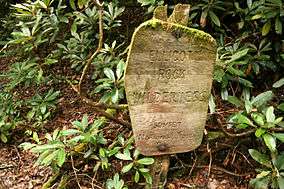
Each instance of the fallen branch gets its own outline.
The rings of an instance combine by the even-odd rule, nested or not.
[[[86,103],[91,105],[95,111],[99,113],[109,119],[117,123],[127,127],[127,128],[131,129],[131,124],[129,122],[121,120],[108,113],[104,110],[99,107],[102,107],[107,108],[118,109],[115,107],[119,107],[119,109],[123,109],[127,108],[127,106],[111,105],[107,105],[102,103],[98,103],[94,102],[90,99],[81,95],[80,94],[76,87],[70,82],[68,80],[68,82],[71,86],[71,87],[80,97]]]
[[[102,108],[107,109],[109,108],[110,109],[123,110],[128,108],[128,105],[127,104],[115,105],[111,105],[104,103],[99,102],[95,102],[91,99],[90,99],[87,97],[81,94],[80,93],[78,89],[77,89],[75,85],[74,85],[68,80],[66,80],[67,82],[71,87],[85,103],[90,105],[94,107]]]
[[[119,110],[127,109],[128,107],[128,105],[127,104],[123,105],[111,105],[103,103],[99,103],[95,102],[92,100],[82,95],[80,95],[80,97],[85,103],[90,105],[94,107],[102,108],[107,109],[107,108]]]
[[[99,108],[95,107],[92,108],[97,112],[98,112],[103,116],[104,116],[109,119],[117,123],[127,127],[127,128],[131,129],[131,124],[129,122],[122,120],[119,119],[110,114]]]

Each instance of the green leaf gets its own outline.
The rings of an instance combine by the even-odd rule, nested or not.
[[[229,63],[233,62],[245,56],[245,54],[246,56],[249,50],[249,48],[245,48],[245,49],[239,51],[235,53],[231,56],[231,59],[227,62]]]
[[[213,95],[211,93],[209,100],[209,106],[210,114],[213,114],[215,111],[216,106]]]
[[[57,96],[58,97],[60,93],[60,91],[53,92],[53,89],[52,89],[48,91],[49,94],[45,97],[46,101],[50,101],[49,102],[56,100]]]
[[[140,178],[140,175],[138,171],[135,172],[134,180],[137,184],[138,183]]]
[[[273,86],[274,88],[278,88],[284,85],[284,78],[281,79],[273,84]]]
[[[283,176],[279,176],[278,178],[277,176],[277,180],[279,188],[280,189],[284,189],[284,177]]]
[[[279,170],[277,171],[280,171],[284,169],[284,154],[283,153],[279,155],[278,155],[274,163],[276,168]]]
[[[228,91],[225,87],[225,89],[221,89],[221,96],[222,100],[227,100],[228,98]]]
[[[117,89],[115,89],[115,92],[112,96],[112,102],[114,103],[118,103],[119,99],[119,90]]]
[[[62,144],[47,144],[39,146],[36,147],[31,150],[33,153],[37,153],[50,149],[64,148],[64,145]]]
[[[8,139],[7,140],[6,134],[5,136],[2,132],[0,136],[2,142],[7,143]]]
[[[28,150],[36,146],[36,144],[33,144],[29,142],[25,142],[23,143],[22,143],[18,146],[21,148],[23,148],[23,150]]]
[[[259,138],[260,137],[266,132],[266,130],[262,128],[258,128],[255,133],[255,136]]]
[[[150,165],[154,163],[154,159],[152,158],[141,158],[143,159],[139,159],[137,162],[137,163],[145,165]]]
[[[276,33],[281,35],[282,33],[282,23],[278,15],[275,20],[275,29]]]
[[[237,97],[233,96],[228,96],[228,102],[229,102],[237,107],[239,107],[243,106],[242,100],[241,102]]]
[[[137,159],[140,154],[139,150],[137,148],[136,150],[135,148],[133,156],[135,160],[136,159]]]
[[[249,153],[254,160],[263,165],[267,167],[271,167],[271,163],[269,159],[269,156],[268,156],[264,154],[262,154],[258,151],[254,149],[249,149]]]
[[[37,131],[36,133],[34,130],[33,135],[32,137],[35,142],[40,143],[39,137],[37,133]]]
[[[86,129],[87,128],[89,124],[88,123],[88,115],[86,114],[85,113],[82,119],[81,124],[81,125],[83,129]]]
[[[43,78],[43,70],[41,68],[38,72],[37,81],[39,84],[40,82]]]
[[[276,138],[282,142],[284,142],[284,133],[273,133],[272,135],[276,137]]]
[[[81,132],[75,129],[69,129],[67,130],[63,130],[61,131],[61,135],[64,136],[74,135],[79,133]]]
[[[123,61],[121,59],[117,65],[116,72],[117,79],[119,80],[122,76],[124,69],[125,65]]]
[[[76,10],[75,0],[70,0],[69,3],[70,1],[70,5],[73,10]]]
[[[50,153],[50,152],[51,151],[47,150],[42,153],[40,155],[34,165],[35,166],[42,164],[43,159],[47,157]]]
[[[209,16],[213,22],[213,23],[219,27],[220,27],[220,20],[219,19],[213,11],[209,11]]]
[[[32,120],[33,116],[34,118],[35,112],[34,110],[30,110],[27,114],[27,117],[29,121]]]
[[[272,99],[274,95],[272,91],[267,91],[258,95],[251,101],[254,106],[259,107],[263,105]]]
[[[234,76],[240,76],[244,77],[245,75],[245,73],[239,69],[236,69],[230,66],[230,67],[227,68],[228,72]]]
[[[148,173],[141,173],[145,179],[148,184],[152,184],[152,179],[151,175],[147,172]]]
[[[265,118],[263,114],[259,113],[255,113],[255,112],[251,114],[251,116],[254,122],[258,124],[259,126],[263,126],[265,122],[264,121]]]
[[[277,124],[277,125],[283,128],[284,128],[284,121],[281,122]]]
[[[266,189],[270,188],[268,186],[270,182],[270,176],[266,176],[264,177],[252,179],[250,180],[249,184],[252,188],[257,189]]]
[[[256,178],[262,178],[267,176],[272,172],[270,171],[262,171],[261,173],[257,174]]]
[[[252,108],[252,104],[249,100],[245,100],[245,105],[246,113],[249,114],[252,110],[253,106]]]
[[[252,82],[249,81],[240,77],[239,80],[240,83],[245,86],[251,88],[253,88],[253,86]]]
[[[150,170],[146,168],[140,168],[139,171],[143,173],[149,172]]]
[[[114,72],[109,68],[105,68],[104,70],[104,74],[110,79],[111,79],[114,83],[116,79],[115,78]]]
[[[252,121],[247,117],[246,116],[239,113],[239,114],[236,115],[237,123],[240,124],[246,124],[254,127],[254,125]]]
[[[119,153],[114,156],[116,157],[118,157],[116,158],[123,160],[127,160],[125,161],[129,160],[129,161],[133,159],[129,156],[131,155]]]
[[[77,32],[77,24],[78,23],[74,22],[73,23],[71,26],[71,35],[77,39],[80,40],[79,34]]]
[[[47,107],[44,103],[40,108],[42,114],[45,114],[47,109]]]
[[[247,0],[248,9],[249,8],[251,8],[252,4],[252,0]]]
[[[140,6],[146,6],[147,5],[154,4],[155,0],[136,0],[143,5]]]
[[[65,150],[61,149],[59,149],[57,156],[57,164],[60,168],[64,163],[66,158],[66,155]]]
[[[284,112],[284,103],[281,103],[280,106],[279,104],[277,108],[282,111]]]
[[[128,164],[123,167],[121,171],[122,173],[126,173],[126,172],[130,171],[134,164],[133,162],[129,164]]]
[[[263,135],[263,138],[266,145],[269,149],[271,152],[275,152],[276,150],[276,141],[274,137],[270,134],[267,133]]]
[[[278,124],[283,120],[283,117],[278,117],[273,123],[277,125]]]
[[[267,109],[266,114],[266,118],[267,122],[272,123],[275,121],[275,117],[274,110],[273,106],[271,106]]]
[[[271,27],[271,21],[270,20],[266,22],[262,28],[262,36],[266,36],[270,31]]]
[[[45,3],[39,0],[40,1],[37,1],[40,5],[42,8],[47,9],[47,7]]]
[[[27,27],[22,27],[21,29],[25,36],[31,36],[31,33],[29,28]]]
[[[81,10],[84,6],[87,6],[88,0],[78,0],[78,6]]]
[[[54,151],[43,159],[41,163],[46,166],[49,165],[50,165],[57,155],[59,151],[60,150],[56,150]]]
[[[215,69],[214,72],[214,80],[215,80],[220,83],[220,81],[221,83],[223,78],[225,74],[225,73],[223,69]]]
[[[46,133],[45,138],[50,141],[52,141],[53,140],[51,135],[48,133]]]
[[[255,15],[250,19],[255,20],[262,18],[263,16],[260,14],[257,14]]]

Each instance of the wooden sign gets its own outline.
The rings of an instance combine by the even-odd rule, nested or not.
[[[137,147],[143,155],[157,155],[179,153],[193,150],[199,146],[202,140],[207,114],[208,104],[211,88],[213,67],[216,56],[216,46],[215,41],[210,35],[195,29],[191,29],[180,24],[175,23],[175,19],[172,15],[167,21],[162,17],[158,19],[154,18],[144,23],[138,27],[133,36],[129,54],[125,78],[125,85],[126,93],[134,135]],[[162,7],[162,14],[156,15],[167,15]],[[174,11],[173,15],[178,13]]]

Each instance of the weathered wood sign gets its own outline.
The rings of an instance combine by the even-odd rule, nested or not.
[[[145,155],[157,155],[178,153],[190,151],[198,147],[202,140],[204,127],[206,120],[208,105],[208,101],[211,88],[213,67],[215,59],[216,46],[215,41],[210,35],[198,30],[189,28],[181,25],[182,19],[178,20],[178,8],[167,21],[164,17],[166,9],[162,7],[160,12],[156,12],[156,18],[144,23],[138,27],[133,36],[129,54],[125,78],[125,84],[126,94],[129,106],[130,116],[137,148]],[[179,7],[181,13],[188,13],[188,10]]]

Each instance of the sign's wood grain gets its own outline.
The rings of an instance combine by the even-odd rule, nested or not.
[[[132,43],[130,49],[125,77],[125,87],[133,130],[137,148],[145,155],[155,155],[170,154],[190,151],[199,146],[202,140],[203,132],[207,114],[209,96],[211,88],[213,67],[215,59],[216,46],[215,41],[210,35],[198,30],[188,28],[181,25],[167,22],[162,20],[152,19],[139,27],[133,36]]]

